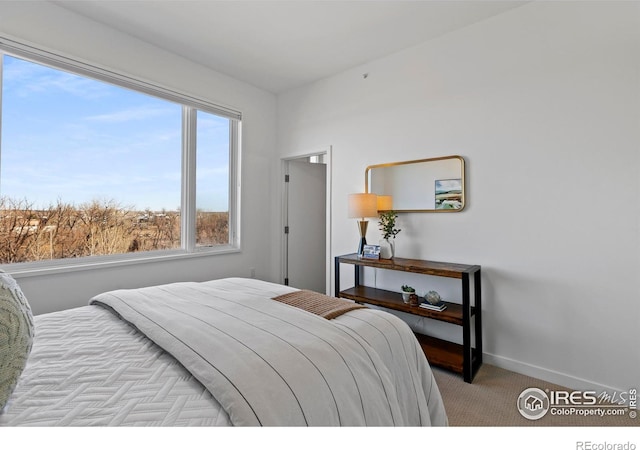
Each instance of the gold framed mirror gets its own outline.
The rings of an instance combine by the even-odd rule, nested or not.
[[[442,157],[380,164],[368,166],[365,171],[365,193],[372,193],[382,196],[392,196],[392,209],[397,212],[461,212],[465,206],[465,162],[462,156],[455,155]]]

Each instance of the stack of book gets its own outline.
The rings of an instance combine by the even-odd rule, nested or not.
[[[447,306],[445,302],[441,301],[437,302],[439,303],[433,304],[432,304],[428,302],[424,302],[419,305],[422,309],[423,308],[435,311],[443,311]]]

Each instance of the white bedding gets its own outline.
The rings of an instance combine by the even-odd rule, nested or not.
[[[230,417],[238,421],[238,415],[224,393],[207,391],[199,381],[171,356],[131,326],[100,306],[88,306],[73,310],[36,317],[36,338],[30,359],[6,411],[0,415],[0,426],[21,425],[51,426],[56,425],[83,426],[89,425],[158,426],[234,425]],[[394,316],[377,310],[364,309],[349,312],[331,321],[297,310],[291,314],[314,317],[302,319],[310,323],[321,319],[337,330],[335,334],[349,335],[356,341],[364,340],[375,352],[379,364],[384,366],[402,417],[393,419],[399,425],[446,425],[447,419],[437,386],[419,346],[405,324]],[[254,280],[228,279],[198,284],[200,288],[215,289],[215,296],[233,298],[237,300],[267,299],[295,290],[288,287]],[[292,307],[273,301],[279,311]],[[224,403],[231,414],[222,407]],[[276,397],[272,404],[279,404]],[[238,424],[248,424],[240,420]]]
[[[36,335],[34,346],[26,367],[4,413],[0,415],[0,426],[194,426],[229,425],[228,417],[208,391],[173,358],[144,336],[112,313],[99,306],[86,306],[70,310],[35,316]]]

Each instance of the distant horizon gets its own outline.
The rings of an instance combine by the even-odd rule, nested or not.
[[[137,213],[143,213],[149,211],[153,213],[172,212],[180,214],[182,209],[176,208],[172,209],[168,208],[154,209],[136,209],[135,206],[129,205],[123,205],[116,203],[117,209],[125,210]],[[44,212],[49,210],[57,205],[57,202],[45,207],[19,208],[2,208],[2,200],[8,197],[4,196],[0,196],[0,211],[8,211],[13,210],[24,211],[28,210],[38,212]],[[67,202],[62,202],[76,209],[80,209],[84,206],[92,203],[95,201],[91,201],[78,204]],[[210,210],[196,209],[197,212],[216,213],[227,213],[230,211],[224,210]],[[27,201],[27,199],[18,199],[18,201]],[[101,200],[94,200],[99,202]]]
[[[60,201],[76,206],[97,201],[111,200],[125,208],[140,211],[180,211],[181,189],[182,106],[165,100],[6,55],[3,59],[1,168],[0,173],[0,197],[33,202],[33,209],[44,210]],[[208,211],[228,212],[229,170],[229,119],[198,111],[197,145],[198,150],[197,208]]]

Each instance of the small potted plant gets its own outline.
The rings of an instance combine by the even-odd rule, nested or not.
[[[408,285],[404,285],[400,288],[402,289],[402,296],[404,303],[409,303],[412,295],[416,295],[415,293],[415,289],[412,287]]]
[[[395,237],[401,230],[395,228],[395,223],[398,216],[395,211],[384,211],[379,214],[379,228],[382,232],[383,239],[380,242],[380,257],[384,259],[391,259],[394,255],[394,242],[390,239],[395,239]]]

